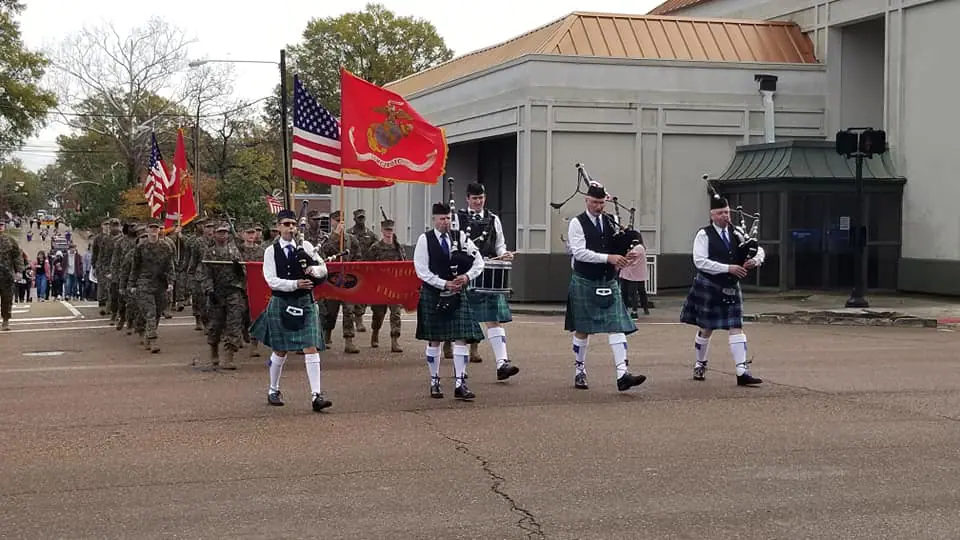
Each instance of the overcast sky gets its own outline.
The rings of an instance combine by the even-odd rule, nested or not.
[[[280,48],[298,42],[308,20],[364,9],[365,0],[272,0],[268,2],[245,2],[233,0],[162,0],[157,2],[121,0],[26,0],[27,8],[20,20],[24,40],[31,49],[40,49],[54,44],[82,27],[111,21],[122,30],[141,24],[151,16],[160,16],[182,28],[196,42],[191,48],[190,57],[224,59],[277,60]],[[459,55],[504,41],[577,10],[584,11],[643,14],[659,4],[658,0],[552,0],[548,2],[505,0],[489,0],[482,2],[454,2],[439,0],[382,0],[385,6],[399,15],[411,15],[431,20],[454,53]],[[235,68],[236,80],[236,97],[253,100],[268,95],[277,81],[270,65],[236,64]],[[19,156],[30,169],[36,170],[55,160],[56,135],[68,131],[57,123],[51,123],[39,136],[29,141]]]

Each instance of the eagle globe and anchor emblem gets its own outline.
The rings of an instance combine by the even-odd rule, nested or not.
[[[374,108],[372,111],[386,115],[383,122],[370,125],[367,129],[367,141],[371,150],[381,155],[394,146],[413,131],[414,127],[412,123],[415,119],[409,114],[397,106],[403,104],[392,100],[387,102],[387,106]]]

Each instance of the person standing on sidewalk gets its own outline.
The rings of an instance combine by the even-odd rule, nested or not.
[[[6,233],[6,224],[5,220],[0,220],[0,317],[2,321],[0,328],[4,331],[9,330],[9,323],[12,313],[12,308],[15,278],[23,271],[23,256],[17,241]]]
[[[624,304],[629,308],[631,318],[638,318],[638,308],[643,308],[645,315],[649,315],[649,310],[645,283],[649,277],[647,265],[645,248],[641,236],[638,243],[631,249],[631,253],[635,255],[634,259],[621,270],[619,275]]]

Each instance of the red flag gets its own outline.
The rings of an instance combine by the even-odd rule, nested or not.
[[[173,163],[173,167],[166,188],[166,206],[165,210],[166,216],[164,227],[165,232],[169,233],[177,226],[186,226],[197,217],[196,207],[192,187],[192,179],[188,170],[183,133],[182,128],[178,134]]]
[[[405,100],[397,94],[368,82],[341,68],[341,108],[342,150],[341,161],[343,172],[360,174],[395,182],[436,184],[445,170],[448,149],[444,131],[428,122]]]
[[[349,262],[345,263],[333,262],[327,263],[329,279],[313,291],[315,299],[327,298],[340,300],[348,303],[370,305],[399,304],[409,311],[414,311],[417,306],[421,281],[417,276],[412,261],[394,261],[390,262]],[[248,302],[251,318],[254,319],[265,310],[270,298],[271,292],[263,278],[262,269],[262,262],[247,262],[246,266]]]

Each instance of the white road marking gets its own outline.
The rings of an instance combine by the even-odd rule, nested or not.
[[[4,333],[30,333],[56,331],[88,330],[93,329],[108,329],[115,328],[115,325],[107,325],[85,326],[58,326],[43,328],[19,329],[14,329]],[[160,325],[160,328],[174,326],[192,326],[193,323],[167,323]]]
[[[84,316],[70,303],[66,301],[61,301],[62,305],[63,305],[72,313],[74,317],[79,318],[84,318]]]
[[[23,318],[19,319],[15,318],[10,320],[12,325],[31,324],[46,324],[51,321],[74,321],[78,319],[73,316],[54,316],[52,317],[45,317]]]
[[[59,356],[64,354],[64,351],[41,351],[39,352],[30,352],[22,353],[23,356]]]
[[[102,370],[111,369],[134,369],[153,368],[180,367],[189,367],[185,362],[178,363],[153,364],[137,365],[129,365],[125,364],[107,365],[69,366],[54,366],[42,367],[20,368],[0,369],[0,373],[26,373],[39,372],[62,371]]]

